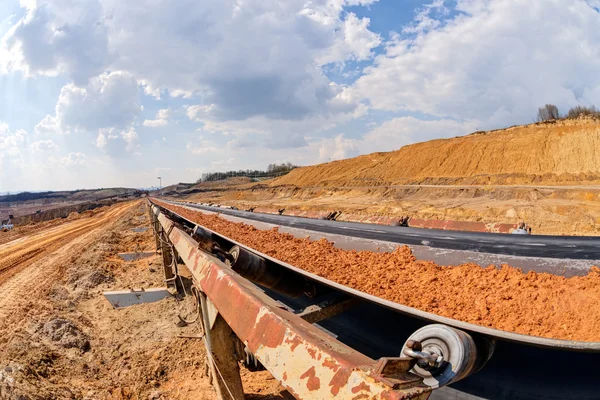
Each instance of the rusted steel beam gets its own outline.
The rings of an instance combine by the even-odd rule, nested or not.
[[[386,375],[384,368],[374,360],[345,345],[291,312],[280,308],[279,304],[250,282],[240,276],[214,257],[198,249],[198,243],[182,230],[177,228],[165,215],[159,214],[159,221],[184,262],[192,274],[195,284],[204,292],[233,331],[248,347],[255,356],[288,391],[298,399],[384,399],[388,400],[411,399],[428,399],[431,390],[416,375],[406,372],[411,368],[410,361],[403,357],[393,365],[406,364],[405,370],[395,368],[392,375]],[[386,359],[385,363],[392,362]]]

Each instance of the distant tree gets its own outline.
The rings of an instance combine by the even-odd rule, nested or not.
[[[537,118],[538,122],[548,121],[551,120],[556,120],[560,118],[560,114],[557,106],[552,104],[547,104],[544,106],[539,108],[538,111]]]
[[[543,107],[538,108],[538,116],[537,118],[538,122],[549,121],[554,119],[558,119],[560,118],[560,114],[558,111],[558,107],[557,107],[553,104],[547,104]]]
[[[220,172],[203,173],[196,183],[211,181],[217,181],[226,179],[232,177],[245,177],[256,178],[265,177],[265,178],[277,176],[285,174],[298,166],[288,163],[276,164],[269,164],[266,171],[256,170],[244,170]]]
[[[566,118],[573,119],[579,118],[581,116],[585,116],[600,117],[600,112],[593,104],[591,107],[587,107],[578,105],[570,109],[567,113]]]

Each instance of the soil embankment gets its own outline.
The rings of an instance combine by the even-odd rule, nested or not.
[[[465,136],[449,139],[441,139],[405,146],[396,151],[370,154],[349,159],[295,169],[288,174],[272,181],[271,186],[292,185],[300,187],[361,186],[426,183],[431,184],[572,184],[600,183],[600,121],[588,119],[558,121],[550,123],[539,123],[487,132],[478,132]]]
[[[485,227],[490,224],[513,226],[524,220],[532,227],[534,234],[580,235],[600,235],[600,120],[580,119],[533,124],[488,132],[477,132],[463,137],[435,140],[406,146],[396,151],[370,154],[354,158],[294,169],[287,175],[263,183],[232,185],[213,183],[213,189],[172,195],[192,201],[213,202],[245,209],[257,208],[289,212],[342,212],[345,217],[360,220],[371,217],[400,218],[405,215],[426,222],[418,226],[472,226],[453,222],[466,222]]]
[[[507,265],[497,268],[492,266],[485,268],[475,264],[464,264],[456,266],[443,266],[427,261],[416,260],[407,246],[400,247],[394,252],[377,253],[366,251],[349,251],[335,248],[332,243],[323,239],[316,241],[296,238],[288,234],[280,233],[276,230],[259,230],[247,224],[230,222],[216,215],[209,215],[184,208],[160,203],[181,215],[268,255],[339,283],[385,299],[443,316],[483,326],[530,335],[569,340],[600,341],[600,306],[596,300],[600,295],[600,269],[594,266],[586,276],[567,278],[550,274],[530,272],[525,274],[518,269]],[[416,290],[425,287],[433,290]]]

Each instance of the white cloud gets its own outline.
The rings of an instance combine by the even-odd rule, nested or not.
[[[335,62],[342,62],[351,59],[359,61],[371,58],[372,54],[371,50],[381,44],[381,38],[378,34],[371,32],[368,28],[370,22],[370,18],[363,18],[359,19],[354,13],[349,13],[341,25],[340,29],[336,31],[335,36],[336,36],[334,45],[327,49],[318,59],[320,65]]]
[[[120,130],[116,128],[108,128],[100,129],[94,143],[96,146],[107,154],[114,157],[121,157],[125,156],[129,153],[133,152],[139,148],[138,140],[139,136],[133,127],[126,130]]]
[[[213,103],[209,105],[191,105],[185,106],[186,114],[190,120],[198,122],[202,122],[210,117],[210,116],[216,107]]]
[[[154,120],[144,120],[143,125],[143,126],[150,127],[159,127],[167,125],[168,121],[165,119],[156,119]]]
[[[103,72],[109,59],[107,27],[104,22],[104,11],[99,1],[95,0],[80,1],[64,0],[39,0],[28,5],[28,14],[15,24],[3,42],[5,53],[12,55],[12,59],[3,59],[5,68],[24,70],[28,75],[41,74],[53,76],[64,72],[78,85],[85,85],[88,79]]]
[[[71,152],[66,156],[61,158],[60,161],[60,165],[63,167],[68,167],[79,166],[84,164],[87,158],[84,153],[78,152]]]
[[[347,158],[367,153],[396,150],[403,146],[419,142],[440,138],[447,138],[465,135],[476,130],[476,123],[472,121],[462,122],[447,119],[427,121],[417,119],[413,117],[399,117],[385,122],[380,125],[376,126],[361,138],[348,138],[341,134],[331,138],[324,138],[311,142],[308,148],[308,153],[318,154],[318,158],[312,157],[311,162],[325,162]]]
[[[53,135],[63,133],[60,128],[59,122],[55,116],[48,115],[40,121],[35,127],[35,133],[39,135]]]
[[[50,152],[58,149],[58,146],[55,144],[53,140],[40,140],[30,144],[30,147],[33,152],[41,153]]]
[[[99,75],[91,79],[86,87],[78,87],[73,84],[65,85],[61,90],[55,109],[55,115],[47,115],[35,128],[36,133],[40,135],[51,135],[59,133],[93,133],[97,135],[95,141],[96,146],[112,156],[120,156],[127,152],[132,152],[138,148],[137,140],[138,136],[132,125],[134,120],[140,112],[139,99],[139,90],[136,80],[127,72],[112,72]]]
[[[166,120],[170,118],[172,114],[172,110],[169,108],[165,108],[167,109],[161,109],[157,112],[156,117],[158,119],[162,119]]]
[[[379,36],[368,30],[369,18],[358,19],[354,13],[344,14],[343,7],[350,5],[371,5],[375,0],[289,0],[282,2],[271,0],[247,0],[242,3],[217,0],[194,1],[186,0],[131,3],[118,0],[39,0],[3,39],[6,57],[5,68],[9,70],[20,69],[30,74],[68,74],[78,87],[85,87],[89,79],[106,71],[128,71],[143,85],[146,93],[159,98],[163,92],[178,97],[191,98],[193,94],[201,96],[205,105],[215,104],[215,118],[239,120],[262,115],[275,119],[295,119],[314,114],[338,112],[332,102],[337,93],[319,67],[323,62],[339,62],[349,59],[363,60],[371,56],[371,49],[380,43]]]
[[[381,151],[387,151],[396,150],[403,146],[414,143],[426,141],[439,138],[448,138],[465,135],[473,132],[478,129],[476,122],[472,121],[459,122],[454,120],[446,119],[427,121],[422,120],[412,117],[399,117],[387,121],[369,131],[362,139],[359,145],[362,153]]]
[[[160,109],[156,114],[156,118],[152,120],[147,120],[149,119],[144,120],[143,125],[147,127],[159,127],[164,126],[168,124],[168,120],[172,115],[172,111],[169,107],[165,109]]]
[[[186,146],[187,150],[192,154],[198,155],[210,153],[217,152],[218,150],[219,149],[207,142],[202,142],[200,145],[196,146],[192,144],[188,143]]]
[[[533,2],[526,0],[489,1],[483,0],[459,0],[456,5],[457,16],[436,22],[430,18],[432,10],[422,14],[412,34],[405,36],[398,35],[387,45],[385,54],[376,57],[374,65],[366,69],[366,75],[356,81],[357,96],[368,98],[374,108],[382,110],[407,110],[467,120],[476,118],[486,127],[495,127],[531,121],[538,106],[547,103],[554,103],[564,110],[576,104],[600,103],[600,28],[600,14],[582,0],[557,0],[545,2]]]
[[[92,79],[86,87],[78,87],[72,84],[68,84],[62,88],[55,109],[55,116],[47,115],[35,128],[36,133],[41,134],[69,133],[79,131],[93,131],[106,128],[128,128],[140,111],[139,102],[139,91],[135,79],[129,74],[125,72],[112,72],[99,75]]]
[[[139,92],[136,80],[128,72],[112,72],[99,75],[92,79],[86,87],[81,88],[71,84],[63,87],[56,106],[56,118],[59,125],[67,130],[77,130],[92,131],[104,128],[128,128],[140,111],[139,102]]]
[[[359,155],[359,140],[345,138],[343,135],[338,135],[333,138],[324,139],[319,142],[319,150],[318,152],[319,156],[318,160],[321,162],[325,162],[347,158]]]
[[[21,129],[15,131],[11,131],[8,125],[0,120],[0,168],[0,173],[7,169],[6,163],[10,163],[16,167],[20,167],[24,162],[24,155],[28,138],[27,132]]]

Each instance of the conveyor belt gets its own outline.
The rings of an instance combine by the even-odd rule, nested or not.
[[[483,370],[451,386],[452,396],[459,392],[458,398],[473,398],[460,396],[466,394],[492,399],[600,399],[596,369],[600,356],[600,343],[557,340],[517,334],[479,326],[439,316],[375,297],[322,278],[253,250],[249,250],[299,275],[365,301],[359,306],[318,324],[339,340],[373,358],[398,355],[404,342],[409,335],[421,326],[432,323],[441,323],[461,329],[473,335],[496,339],[496,351]],[[268,294],[293,309],[300,310],[312,301],[307,298],[288,298],[266,290]],[[246,246],[213,232],[233,245]],[[222,209],[212,209],[209,211],[222,211]],[[188,221],[191,226],[195,223]]]
[[[367,239],[379,240],[410,245],[424,245],[435,248],[439,248],[521,256],[567,259],[575,259],[596,260],[600,259],[600,237],[585,236],[516,235],[489,233],[454,231],[387,226],[383,225],[347,222],[320,220],[298,217],[257,213],[188,203],[170,202],[172,203],[257,221],[291,227]]]

